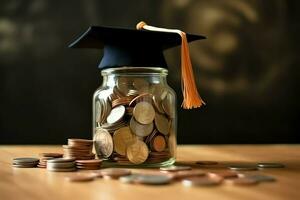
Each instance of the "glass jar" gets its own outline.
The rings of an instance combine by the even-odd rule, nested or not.
[[[164,68],[150,67],[122,67],[118,68],[111,68],[102,70],[103,81],[102,86],[95,91],[93,98],[93,134],[95,150],[99,158],[103,159],[106,164],[122,165],[129,166],[158,167],[171,165],[175,162],[177,141],[176,143],[177,123],[176,100],[176,94],[172,88],[167,84],[167,78],[168,70]]]

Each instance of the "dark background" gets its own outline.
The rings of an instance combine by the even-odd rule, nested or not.
[[[93,0],[89,1],[11,0],[1,0],[0,9],[0,143],[5,144],[23,143],[28,144],[40,143],[45,144],[65,143],[67,138],[72,137],[91,138],[92,118],[92,94],[101,83],[100,71],[96,68],[102,55],[101,50],[77,50],[67,48],[68,44],[91,25],[103,25],[129,27],[134,28],[136,23],[143,20],[152,25],[181,29],[187,32],[206,35],[209,39],[190,44],[191,55],[200,93],[208,105],[203,108],[190,111],[179,109],[178,143],[299,143],[299,80],[298,51],[299,37],[299,3],[295,1],[273,0],[268,1],[252,0],[188,0],[100,1]],[[171,86],[177,90],[178,97],[181,102],[179,65],[179,47],[165,53],[170,69],[168,78]]]

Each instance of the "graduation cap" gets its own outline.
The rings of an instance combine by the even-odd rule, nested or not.
[[[103,49],[104,53],[101,61],[99,65],[100,69],[128,66],[133,67],[160,67],[167,68],[167,64],[163,55],[163,51],[170,48],[182,45],[181,53],[182,57],[182,64],[189,66],[182,67],[182,80],[184,100],[183,107],[186,108],[200,107],[204,103],[198,93],[194,79],[194,76],[191,67],[187,43],[206,38],[203,36],[185,33],[179,30],[160,28],[146,25],[143,21],[137,25],[137,29],[129,29],[112,27],[94,26],[89,27],[88,30],[78,37],[74,42],[69,45],[70,48],[90,48]],[[190,97],[196,101],[190,105],[188,105],[190,101]],[[194,93],[194,95],[189,95],[189,93]]]

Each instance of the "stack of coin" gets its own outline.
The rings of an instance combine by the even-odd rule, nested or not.
[[[40,153],[39,155],[40,157],[38,165],[39,168],[46,168],[47,166],[47,160],[50,160],[55,158],[59,158],[63,157],[63,154],[59,153]]]
[[[85,160],[94,159],[96,154],[92,153],[93,142],[92,140],[80,139],[68,139],[68,145],[63,145],[64,155],[65,158],[74,158],[77,160]]]
[[[101,166],[102,160],[96,159],[94,160],[76,160],[76,165],[77,169],[88,170],[97,170],[101,168]]]
[[[94,137],[95,148],[96,152],[100,158],[104,158],[122,165],[132,164],[137,165],[144,163],[152,164],[164,162],[175,156],[176,139],[175,132],[175,97],[169,90],[160,84],[151,84],[142,78],[136,78],[118,77],[117,84],[113,89],[113,93],[105,100],[101,97],[95,102],[99,108],[95,110],[96,122]],[[103,112],[109,112],[104,115]]]
[[[14,158],[13,161],[12,166],[16,168],[32,168],[37,166],[39,161],[39,159],[35,158]]]
[[[47,169],[48,171],[61,172],[68,172],[75,171],[76,169],[75,159],[73,158],[56,158],[47,161]]]

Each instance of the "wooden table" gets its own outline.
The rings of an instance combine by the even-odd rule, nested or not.
[[[300,199],[300,145],[200,145],[194,146],[178,146],[178,161],[214,160],[221,163],[219,167],[203,168],[204,171],[219,171],[224,170],[223,165],[234,162],[257,162],[261,161],[280,162],[285,164],[287,168],[277,169],[267,169],[256,172],[273,176],[278,180],[276,182],[268,183],[260,183],[259,185],[247,187],[243,186],[234,186],[226,184],[214,187],[206,187],[188,188],[178,183],[162,186],[133,185],[121,183],[116,180],[106,180],[98,179],[92,182],[82,183],[67,182],[64,178],[68,173],[54,172],[50,172],[44,169],[34,168],[11,168],[11,162],[12,158],[17,157],[32,156],[37,157],[37,154],[43,152],[60,152],[63,150],[58,146],[0,146],[0,199],[5,200],[10,199],[14,200],[23,199],[47,199],[51,200],[64,199],[95,199],[100,200],[113,199],[132,200],[136,199],[141,200],[147,200],[184,199],[186,200],[199,199],[205,200],[218,199],[264,199]],[[138,171],[143,171],[146,169],[134,169]]]

